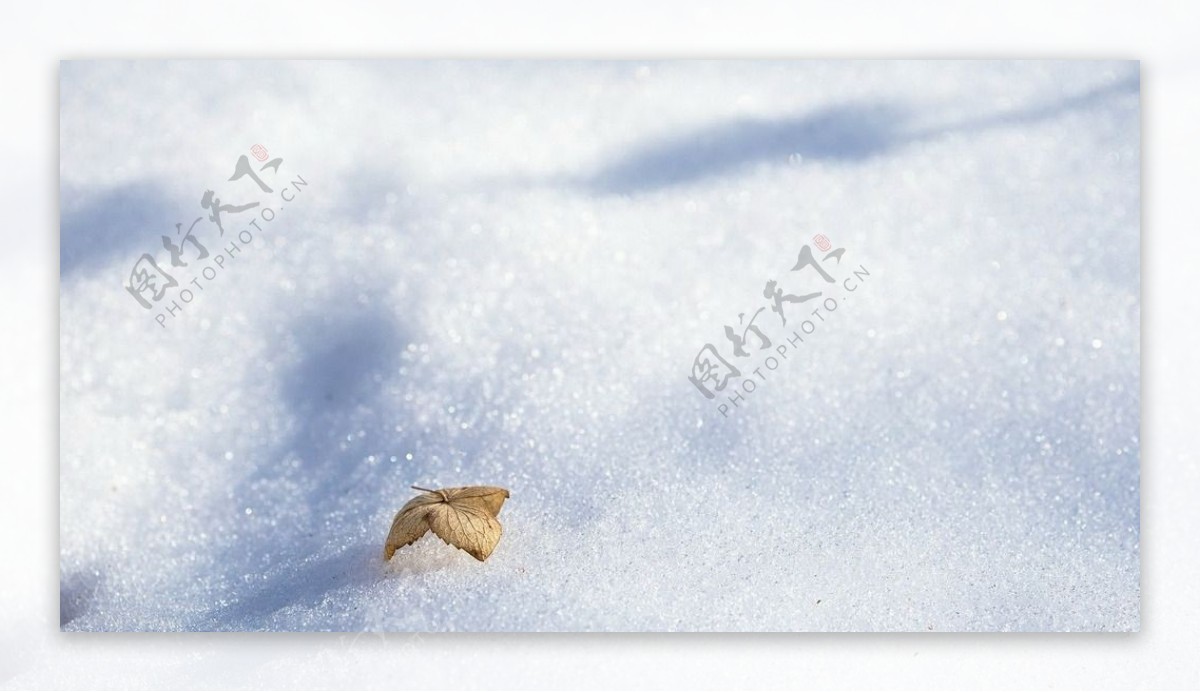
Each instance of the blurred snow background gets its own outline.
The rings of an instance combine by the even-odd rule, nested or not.
[[[1139,107],[1137,63],[1053,62],[279,63],[273,62],[63,63],[61,93],[61,624],[67,630],[1137,630],[1139,622]],[[763,280],[782,277],[814,233],[825,233],[873,277],[806,346],[726,420],[687,381],[692,358],[743,311],[760,308]],[[283,159],[279,180],[300,175],[310,184],[164,329],[121,287],[143,251],[165,257],[159,237],[201,215],[200,194],[213,188],[233,203],[247,181],[227,183],[235,160],[258,142]],[[410,486],[480,484],[508,486],[500,547],[483,565],[429,536],[383,565],[381,543]]]

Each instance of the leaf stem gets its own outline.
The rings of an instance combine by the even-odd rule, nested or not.
[[[438,491],[420,487],[415,485],[413,486],[409,486],[413,489],[425,492],[432,493],[438,493]]]

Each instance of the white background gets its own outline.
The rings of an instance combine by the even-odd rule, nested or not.
[[[4,245],[0,251],[5,355],[0,395],[5,483],[0,484],[5,564],[0,590],[5,618],[0,637],[0,678],[18,686],[231,687],[653,686],[922,687],[1195,687],[1200,681],[1195,624],[1199,615],[1195,489],[1200,487],[1194,429],[1198,306],[1191,275],[1197,248],[1190,190],[1198,178],[1195,128],[1200,121],[1200,52],[1192,46],[1200,8],[1179,3],[1009,3],[999,7],[943,3],[740,4],[736,10],[705,3],[605,3],[583,8],[512,3],[499,10],[465,3],[420,10],[362,4],[332,12],[329,5],[290,2],[270,5],[145,3],[115,8],[51,3],[7,10],[0,50],[4,73],[0,149],[3,153]],[[57,105],[58,59],[102,57],[178,56],[342,57],[411,56],[1068,57],[1141,59],[1144,133],[1143,260],[1143,625],[1137,635],[770,635],[686,636],[390,635],[386,637],[327,635],[61,635],[57,630],[58,557],[57,448]]]

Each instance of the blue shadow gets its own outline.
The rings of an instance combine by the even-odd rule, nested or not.
[[[899,127],[906,119],[903,111],[894,106],[879,104],[851,104],[824,108],[803,116],[770,120],[745,118],[706,127],[636,148],[632,153],[605,166],[584,182],[594,192],[622,194],[662,188],[718,176],[752,163],[797,155],[810,159],[861,160],[883,153],[905,140]]]
[[[616,158],[576,183],[596,194],[635,194],[695,182],[727,174],[761,162],[784,162],[795,154],[805,159],[855,163],[888,153],[899,147],[955,133],[976,134],[995,129],[1032,125],[1078,111],[1103,107],[1111,98],[1140,91],[1140,78],[1136,71],[1125,78],[1059,99],[975,118],[922,128],[911,127],[911,109],[891,103],[850,103],[826,107],[801,115],[773,119],[743,118],[706,126],[676,135],[635,145],[631,153]]]
[[[200,209],[198,196],[191,204],[171,197],[154,183],[142,181],[103,190],[89,192],[66,188],[60,191],[60,274],[64,278],[73,273],[107,264],[115,258],[126,255],[130,268],[144,252],[155,256],[162,253],[161,235],[175,235],[175,224],[193,219],[201,214],[192,212]]]

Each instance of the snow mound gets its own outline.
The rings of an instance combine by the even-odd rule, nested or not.
[[[62,69],[61,504],[61,620],[64,630],[1136,630],[1139,625],[1139,88],[1136,62],[438,62],[298,62],[65,62]],[[283,163],[260,174],[275,195],[286,183],[295,197],[253,228],[250,213],[227,213],[222,236],[205,219],[195,230],[211,255],[177,270],[193,298],[159,323],[163,303],[144,310],[124,286],[143,252],[173,270],[160,236],[181,239],[208,189],[233,205],[254,183],[226,180],[255,143]],[[489,485],[509,487],[500,545],[485,564],[428,536],[383,564],[383,538],[411,486]],[[785,358],[776,351],[817,303],[790,304],[787,329],[768,308],[758,318],[773,348],[737,360],[723,330],[764,305],[765,280],[792,281],[797,254],[820,233],[845,250],[827,293],[840,301]],[[706,342],[736,364],[780,358],[747,393],[736,379],[709,401],[687,377]],[[850,293],[839,280],[860,266],[869,272]]]

